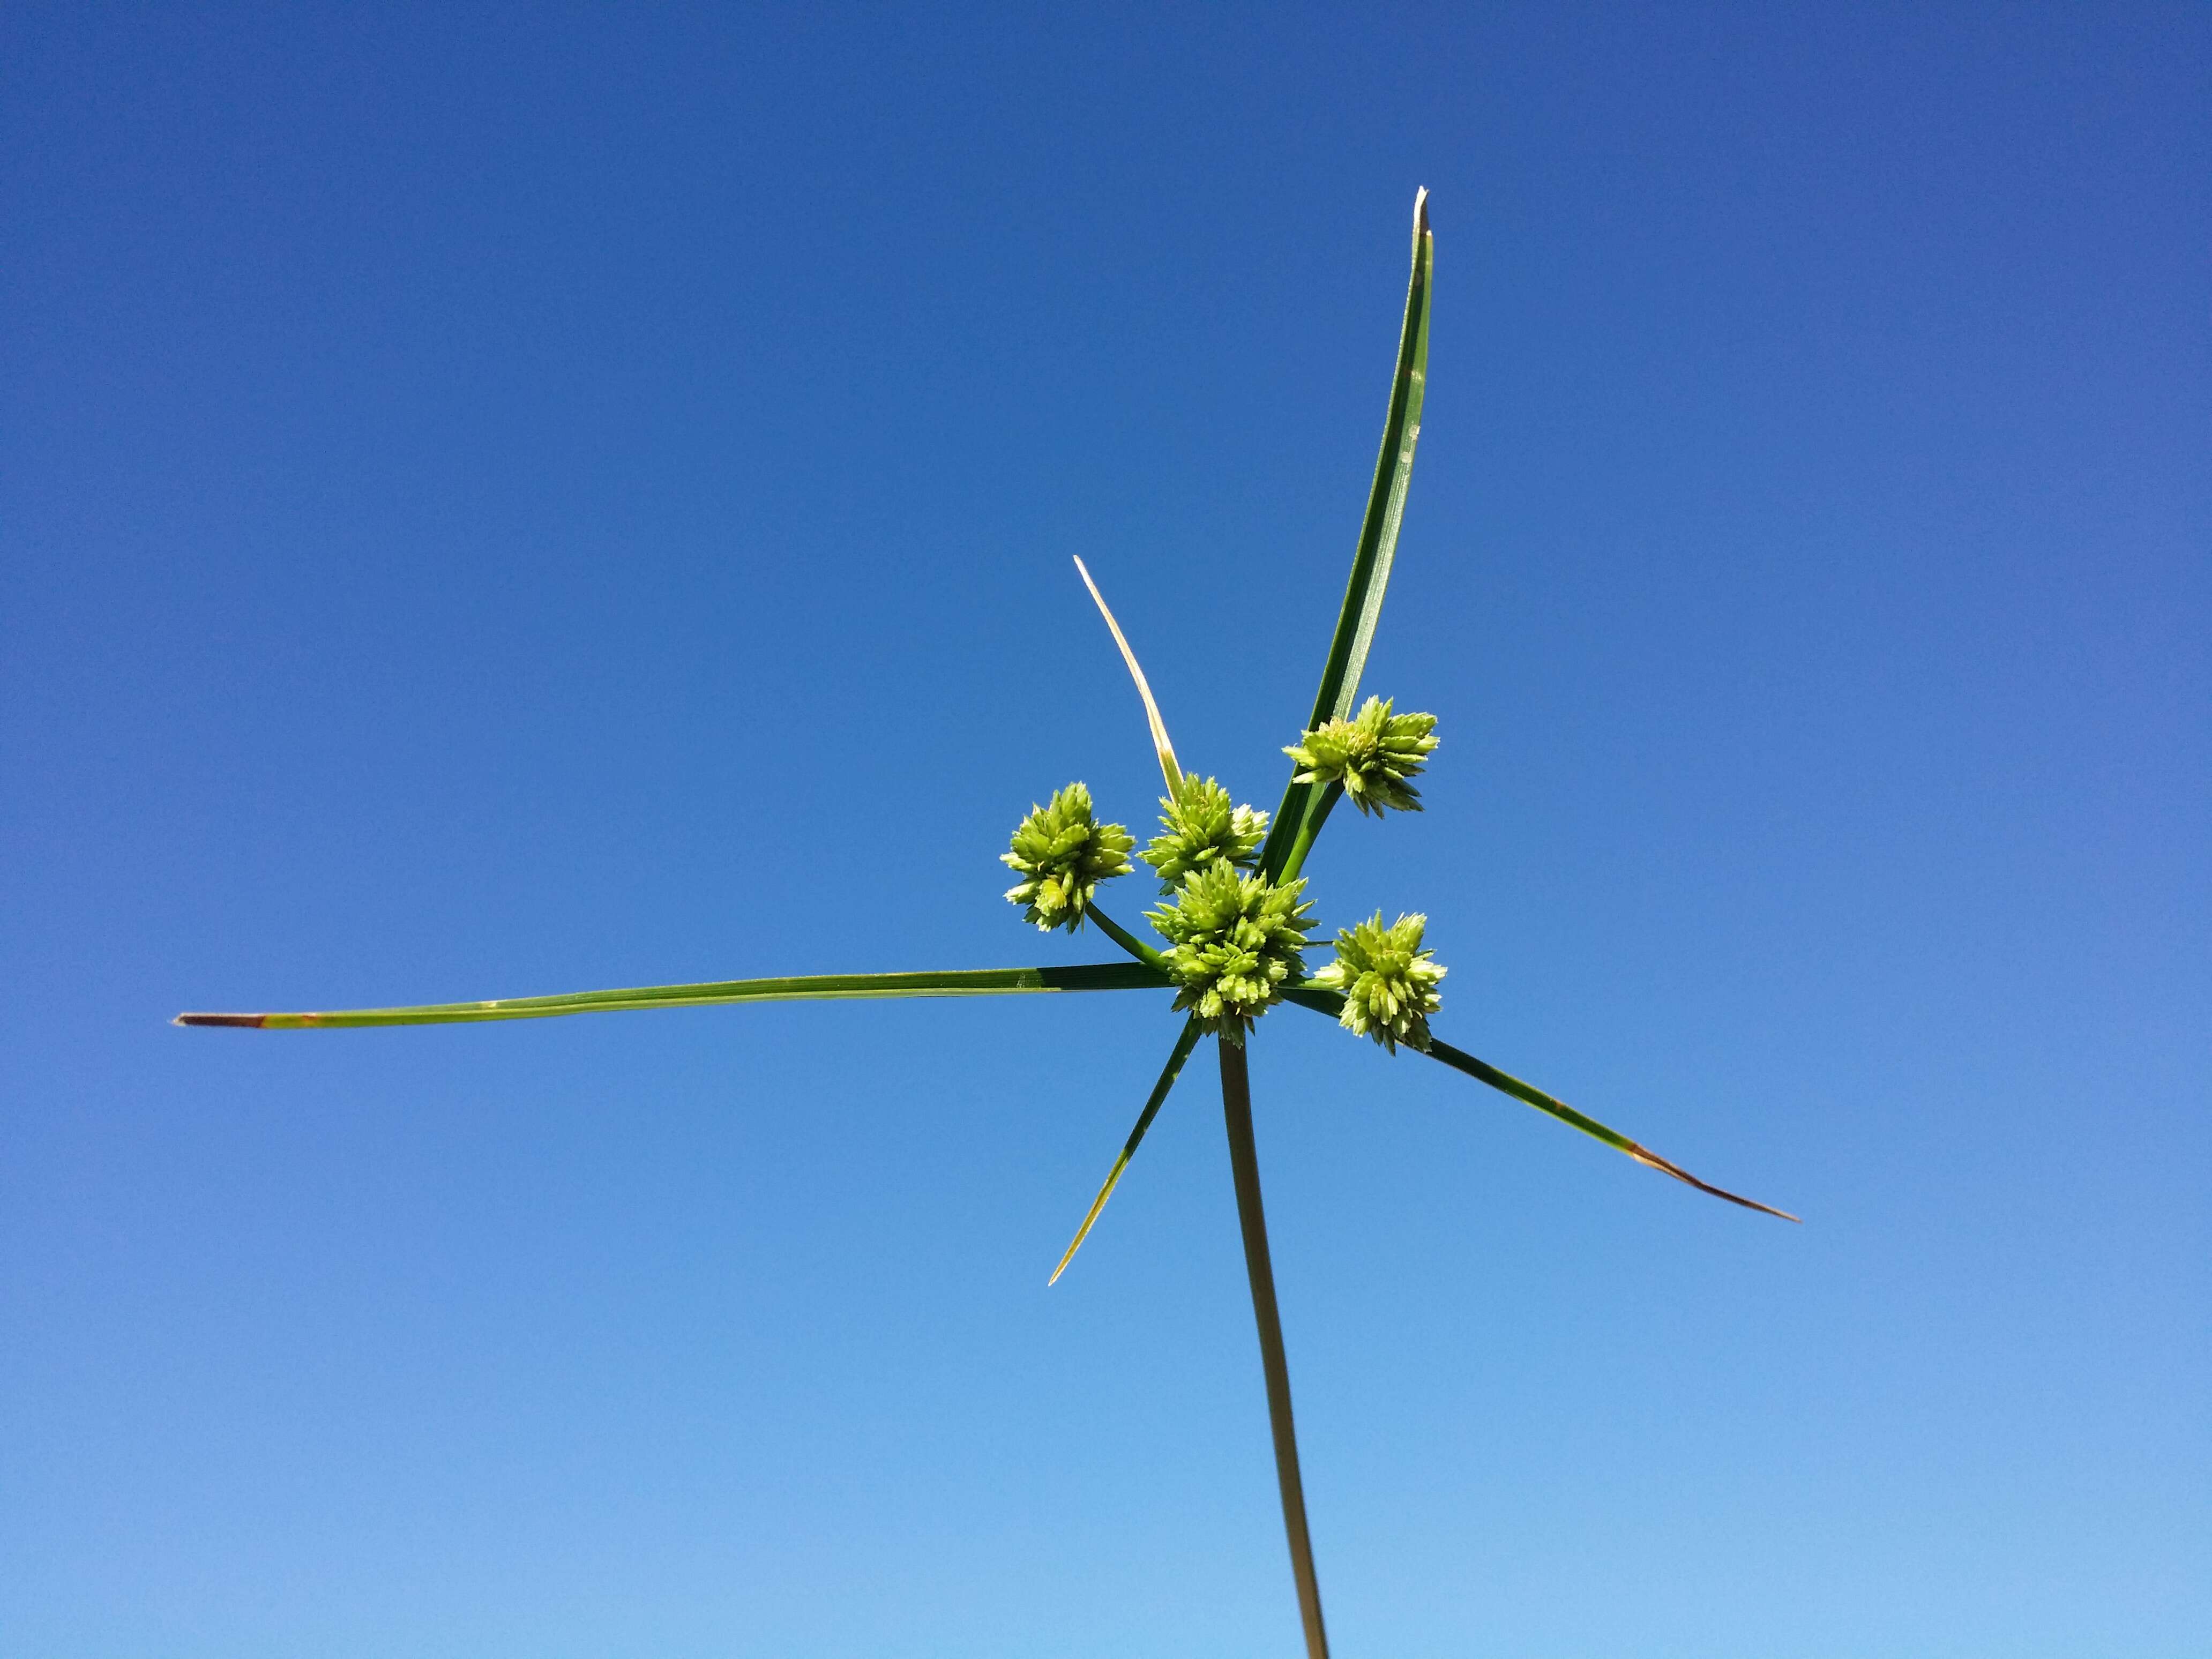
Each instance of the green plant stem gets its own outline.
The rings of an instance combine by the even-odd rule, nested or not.
[[[1086,908],[1086,919],[1092,922],[1111,939],[1140,962],[1163,974],[1171,973],[1165,956],[1125,930],[1093,902]]]
[[[1344,794],[1343,784],[1340,781],[1331,783],[1316,794],[1310,789],[1304,799],[1303,817],[1278,878],[1279,883],[1287,883],[1300,875],[1304,861],[1333,808]]]
[[[1309,1659],[1328,1659],[1328,1646],[1309,1532],[1297,1449],[1290,1385],[1269,1252],[1252,1120],[1247,1057],[1243,1048],[1222,1038],[1218,1040],[1225,1121],[1243,1241],[1261,1353],[1282,1507]]]

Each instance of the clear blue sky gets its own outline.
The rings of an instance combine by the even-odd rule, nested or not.
[[[1425,817],[1334,824],[1310,871],[1326,919],[1421,908],[1451,975],[1440,1030],[1715,1178],[1803,1212],[1798,1229],[1710,1202],[1457,1076],[1284,1012],[1255,1042],[1259,1126],[1325,1595],[1342,1656],[2180,1656],[2212,1641],[2212,1136],[2206,1116],[2212,1012],[2212,12],[2088,6],[1216,12],[9,7],[0,40],[0,1652],[28,1656],[1279,1656],[1297,1639],[1217,1101],[1195,1068],[1068,1278],[1044,1285],[1176,1029],[1159,995],[689,1012],[405,1032],[261,1035],[171,1029],[178,1008],[343,1006],[769,973],[1095,960],[1109,950],[1023,927],[994,856],[1028,804],[1073,776],[1142,828],[1158,787],[1128,684],[1068,565],[1086,557],[1146,660],[1183,757],[1267,805],[1319,670],[1379,432],[1415,185],[1433,190],[1438,293],[1420,465],[1369,685],[1443,720]]]

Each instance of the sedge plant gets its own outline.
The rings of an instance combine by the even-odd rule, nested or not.
[[[1162,772],[1160,830],[1140,851],[1124,826],[1099,819],[1085,785],[1070,782],[1022,818],[1002,859],[1019,878],[1006,895],[1042,932],[1094,927],[1126,953],[1123,960],[1087,964],[750,979],[452,1004],[314,1012],[179,1014],[179,1024],[272,1030],[338,1029],[519,1019],[592,1012],[778,1000],[1172,990],[1180,1027],[1148,1099],[1048,1282],[1057,1282],[1084,1243],[1200,1041],[1214,1039],[1236,1200],[1259,1341],[1285,1531],[1309,1659],[1325,1659],[1328,1648],[1298,1465],[1289,1377],[1267,1235],[1246,1054],[1257,1022],[1283,1003],[1324,1016],[1393,1055],[1403,1048],[1469,1076],[1702,1193],[1789,1220],[1794,1216],[1709,1184],[1632,1139],[1435,1035],[1446,972],[1424,942],[1425,915],[1354,921],[1322,945],[1302,872],[1316,840],[1341,801],[1376,818],[1421,809],[1417,779],[1437,746],[1435,717],[1358,693],[1393,564],[1421,422],[1429,335],[1433,250],[1425,191],[1416,198],[1411,277],[1378,462],[1344,599],[1310,713],[1290,745],[1291,775],[1273,815],[1237,802],[1215,778],[1183,769],[1136,655],[1082,561],[1075,562],[1136,685]],[[1145,915],[1158,941],[1148,942],[1110,917],[1097,901],[1103,885],[1133,872],[1133,854],[1158,881],[1158,905]]]

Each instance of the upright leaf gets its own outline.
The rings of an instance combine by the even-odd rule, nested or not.
[[[1307,730],[1351,714],[1391,571],[1418,439],[1425,392],[1432,267],[1432,245],[1425,189],[1416,194],[1411,277],[1396,364],[1376,473],[1342,606]],[[1312,786],[1292,784],[1286,790],[1261,859],[1262,868],[1271,876],[1279,873],[1306,816]]]
[[[1131,675],[1143,705],[1170,799],[1175,798],[1182,774],[1160,713],[1142,669],[1117,622],[1079,556],[1073,562],[1103,618]]]

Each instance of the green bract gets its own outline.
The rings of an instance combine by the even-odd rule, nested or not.
[[[1356,1034],[1369,1036],[1392,1053],[1400,1041],[1425,1053],[1431,1045],[1426,1018],[1441,1006],[1437,985],[1448,970],[1434,963],[1433,953],[1421,947],[1426,917],[1421,914],[1404,915],[1386,928],[1379,910],[1371,919],[1336,934],[1336,958],[1311,979],[1312,986],[1343,993],[1345,1000],[1339,1023]]]
[[[1133,837],[1120,824],[1094,823],[1091,799],[1086,786],[1079,781],[1057,792],[1047,806],[1035,806],[1013,832],[1010,849],[1000,860],[1025,878],[1005,894],[1009,902],[1026,906],[1025,917],[1042,930],[1080,926],[1098,884],[1127,872]]]
[[[1187,875],[1176,893],[1174,904],[1147,913],[1147,918],[1172,945],[1165,960],[1182,988],[1173,1006],[1191,1013],[1207,1030],[1239,1045],[1254,1019],[1280,998],[1283,987],[1304,977],[1304,935],[1317,925],[1307,916],[1311,906],[1301,902],[1304,878],[1278,886],[1260,875],[1242,873],[1224,857],[1206,869]]]
[[[1284,750],[1301,767],[1293,781],[1324,785],[1340,783],[1360,811],[1378,815],[1384,810],[1419,811],[1419,793],[1407,781],[1423,769],[1425,757],[1436,748],[1435,716],[1424,713],[1394,714],[1391,701],[1370,696],[1353,719],[1334,719]]]
[[[1164,891],[1171,890],[1186,875],[1209,868],[1217,860],[1225,859],[1238,867],[1249,867],[1265,835],[1269,814],[1244,805],[1233,805],[1228,791],[1213,779],[1184,775],[1172,798],[1162,797],[1164,834],[1155,837],[1139,856],[1160,876]]]

